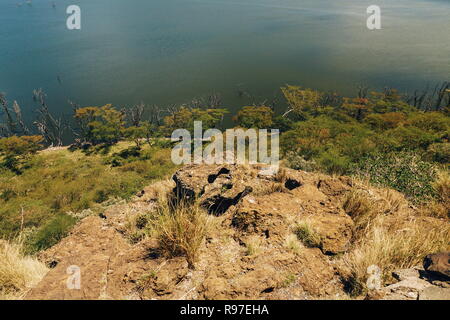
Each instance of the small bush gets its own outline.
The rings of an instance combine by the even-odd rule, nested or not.
[[[314,160],[307,160],[302,156],[296,152],[291,151],[286,154],[285,159],[285,163],[287,167],[297,170],[301,170],[305,171],[310,172],[314,171],[318,169],[318,166]]]
[[[357,175],[375,184],[391,188],[403,193],[410,199],[416,201],[423,201],[435,197],[436,193],[433,187],[433,183],[436,177],[436,169],[432,164],[424,161],[416,154],[411,152],[402,152],[379,155],[363,159],[353,171]]]
[[[42,147],[41,143],[43,139],[41,136],[13,136],[9,137],[0,139],[0,155],[3,156],[3,160],[2,165],[20,175],[27,166],[27,160],[29,160],[30,156],[36,153]]]
[[[447,164],[447,166],[450,162],[450,143],[446,142],[442,143],[435,143],[430,145],[427,150],[426,155],[426,156],[428,160],[440,163]]]
[[[76,222],[76,218],[65,214],[59,214],[45,224],[33,235],[29,238],[26,248],[26,252],[31,254],[49,248],[59,242],[62,238],[66,236],[71,228]]]

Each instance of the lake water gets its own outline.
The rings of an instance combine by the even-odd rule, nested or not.
[[[48,95],[50,108],[61,113],[70,113],[68,98],[82,105],[102,105],[108,103],[119,105],[130,105],[142,101],[149,104],[161,104],[182,103],[215,91],[221,93],[225,107],[235,110],[249,101],[239,97],[238,90],[244,90],[261,99],[274,97],[281,85],[288,83],[324,90],[337,90],[345,94],[355,94],[357,86],[362,84],[375,88],[393,86],[405,91],[420,88],[450,79],[450,0],[183,0],[55,0],[55,8],[50,0],[33,0],[31,6],[21,0],[0,0],[0,91],[8,93],[8,100],[18,100],[28,120],[32,115],[32,89],[43,88]],[[373,4],[380,5],[382,12],[382,30],[369,31],[366,26],[366,8]],[[72,3],[81,7],[82,29],[70,31],[66,27],[66,9]]]

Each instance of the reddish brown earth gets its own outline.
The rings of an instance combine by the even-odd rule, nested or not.
[[[347,297],[336,263],[335,255],[347,251],[351,242],[354,224],[350,216],[346,214],[342,206],[344,196],[354,187],[352,180],[346,177],[337,178],[319,174],[283,169],[277,175],[267,176],[261,175],[258,166],[247,167],[203,165],[185,167],[174,175],[174,183],[160,183],[147,187],[130,202],[109,206],[102,215],[92,215],[81,220],[68,237],[42,254],[41,258],[53,267],[36,288],[29,292],[26,299],[339,299]],[[194,268],[189,268],[185,257],[165,258],[159,254],[158,241],[148,238],[132,243],[126,227],[131,217],[153,210],[157,199],[164,191],[173,192],[178,197],[198,199],[202,206],[211,214],[212,226],[202,246]],[[310,219],[323,240],[320,248],[311,248],[301,245],[294,251],[285,244],[293,234],[293,226],[302,219]],[[79,266],[81,271],[81,288],[77,290],[68,290],[66,283],[69,276],[66,271],[70,265]],[[255,240],[259,243],[258,250],[250,254],[245,244]],[[378,196],[376,188],[371,191],[374,198]]]

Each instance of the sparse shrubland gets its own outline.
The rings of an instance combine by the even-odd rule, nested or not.
[[[133,195],[149,182],[166,176],[171,173],[174,167],[170,160],[170,151],[165,149],[145,147],[138,156],[131,159],[124,157],[96,154],[87,156],[80,151],[71,152],[66,149],[40,152],[30,160],[30,167],[18,175],[6,168],[2,169],[0,177],[0,215],[2,222],[0,226],[0,238],[10,238],[16,236],[25,229],[34,229],[32,233],[26,241],[25,246],[29,252],[35,252],[49,247],[59,241],[76,221],[71,214],[82,211],[111,198],[121,198],[126,199]],[[125,142],[112,148],[112,153],[119,153],[128,146]],[[106,163],[118,157],[125,162],[117,164],[113,167]]]
[[[357,98],[347,98],[293,86],[281,88],[288,107],[284,115],[277,115],[272,108],[263,104],[243,107],[234,118],[237,125],[246,128],[279,128],[281,132],[281,151],[284,163],[289,167],[310,172],[318,171],[333,175],[349,175],[353,177],[352,189],[339,198],[342,214],[352,225],[350,247],[339,253],[328,251],[326,259],[333,254],[349,293],[359,295],[366,291],[367,268],[372,265],[380,266],[386,284],[393,270],[418,265],[426,254],[449,249],[450,231],[448,221],[450,209],[449,146],[450,123],[449,110],[450,96],[445,93],[440,105],[432,109],[411,105],[394,90],[362,94]],[[64,128],[62,122],[49,114],[43,93],[38,90],[36,98],[40,105],[39,135],[34,135],[24,124],[19,113],[0,128],[0,237],[0,252],[0,298],[19,297],[45,274],[47,268],[32,256],[57,244],[87,212],[101,213],[101,204],[113,199],[129,199],[150,182],[167,178],[175,169],[170,156],[171,141],[167,138],[174,129],[184,128],[192,130],[194,120],[203,120],[203,128],[219,128],[228,110],[219,107],[219,101],[206,105],[195,103],[153,111],[147,122],[143,120],[144,106],[134,106],[130,111],[116,109],[112,106],[74,108],[74,144],[69,148],[44,148],[61,144]],[[205,240],[215,220],[201,205],[172,199],[172,184],[165,180],[152,187],[151,201],[155,206],[127,216],[124,234],[135,245],[150,237],[158,243],[158,254],[165,258],[185,257],[190,268],[194,268]],[[280,246],[298,255],[305,250],[317,251],[336,235],[322,237],[312,220],[302,217],[286,227],[288,234],[283,234]],[[300,181],[290,187],[286,169],[281,169],[273,179],[247,190],[254,198],[294,196],[294,189],[301,187]],[[245,236],[239,244],[241,253],[250,261],[268,248],[262,243],[270,236],[267,228],[266,238],[257,235]],[[337,198],[323,194],[330,202],[314,199],[315,209],[333,205]],[[296,283],[296,275],[289,272],[282,286],[288,287]],[[257,227],[259,217],[249,224],[242,216],[242,229]],[[233,188],[233,184],[224,184],[220,190],[223,194]],[[0,103],[5,111],[10,110],[2,94]],[[157,278],[157,271],[149,271],[147,278]],[[238,197],[227,200],[233,203],[240,201]],[[251,179],[259,178],[253,169]],[[311,190],[319,187],[309,182]]]

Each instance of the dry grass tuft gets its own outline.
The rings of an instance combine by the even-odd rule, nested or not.
[[[157,208],[150,225],[151,233],[155,235],[158,240],[161,252],[168,257],[181,256],[185,256],[190,267],[193,268],[200,248],[207,233],[209,228],[211,217],[197,204],[187,204],[182,202],[177,204],[177,208],[172,208],[167,204],[162,204]]]
[[[33,257],[23,255],[21,243],[13,243],[2,240],[0,240],[0,300],[9,299],[20,299],[26,292],[30,288],[36,285],[44,276],[48,270],[44,264]]]
[[[253,195],[258,196],[262,196],[269,195],[273,193],[276,193],[287,192],[287,189],[285,188],[283,183],[275,182],[268,182],[270,183],[265,183],[257,185],[255,187],[253,191]]]
[[[279,169],[276,174],[274,178],[275,181],[280,183],[283,184],[287,181],[288,177],[288,174],[286,169],[284,168],[279,168]]]
[[[344,255],[341,261],[345,269],[349,271],[351,275],[349,281],[353,283],[353,287],[365,288],[365,283],[367,279],[367,268],[372,265],[377,265],[382,271],[384,280],[390,280],[391,272],[397,269],[408,268],[421,264],[425,255],[436,252],[449,250],[450,236],[450,225],[436,219],[430,218],[423,218],[410,216],[401,218],[402,217],[384,216],[380,215],[371,221],[370,226],[352,251]],[[361,293],[361,289],[356,291]]]
[[[313,226],[310,221],[306,220],[299,222],[296,226],[295,225],[294,232],[297,237],[305,246],[310,247],[315,247],[320,248],[322,245],[322,240],[320,236],[315,230]]]
[[[285,247],[293,252],[297,254],[300,252],[302,245],[298,238],[295,234],[291,234],[287,236],[285,240]]]
[[[397,213],[402,209],[404,204],[406,203],[403,197],[398,193],[390,189],[378,190],[377,195],[371,190],[360,189],[354,188],[346,197],[343,203],[343,207],[347,214],[352,217],[355,224],[354,235],[354,240],[356,240],[363,236],[376,217],[380,215],[389,215]]]
[[[246,255],[249,256],[256,255],[262,252],[262,247],[263,241],[261,238],[261,237],[254,235],[255,236],[251,236],[245,240],[246,251]]]
[[[446,202],[450,202],[450,175],[448,171],[440,171],[438,173],[436,181],[432,184],[437,193],[441,201]]]
[[[439,200],[443,207],[446,209],[447,213],[447,217],[450,217],[450,175],[448,171],[439,171],[438,174],[436,181],[433,183],[433,187],[435,190],[439,198]]]

